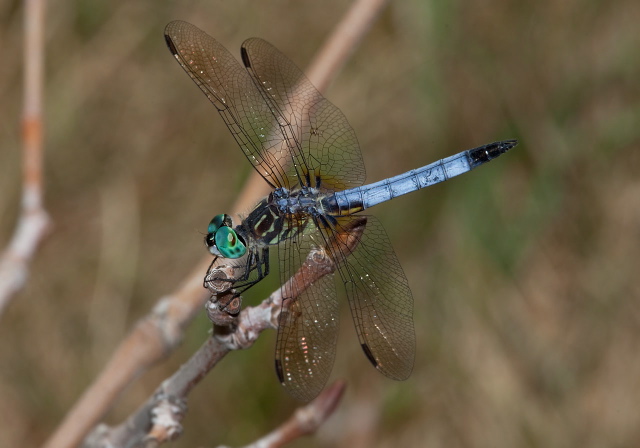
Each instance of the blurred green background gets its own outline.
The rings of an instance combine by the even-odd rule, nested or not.
[[[344,112],[357,133],[371,182],[498,139],[519,138],[521,145],[498,160],[470,174],[380,206],[374,210],[387,229],[414,292],[418,358],[411,379],[397,384],[376,372],[361,353],[345,302],[334,377],[348,380],[348,390],[339,410],[316,437],[295,442],[296,447],[502,447],[619,447],[640,445],[640,304],[640,31],[640,1],[441,1],[394,1],[383,14],[325,95]],[[46,205],[55,223],[33,263],[29,282],[0,319],[0,447],[35,446],[43,442],[104,365],[120,340],[161,296],[174,290],[203,256],[202,233],[213,214],[229,211],[251,169],[215,110],[177,65],[164,45],[163,28],[171,19],[185,19],[207,31],[237,56],[242,40],[255,35],[270,40],[303,69],[349,5],[339,1],[207,1],[181,2],[50,2],[46,17]],[[191,394],[184,436],[171,446],[247,444],[282,422],[297,405],[277,384],[273,366],[274,331],[265,333],[252,350],[230,354]],[[0,66],[0,248],[5,246],[15,226],[20,190],[20,138],[23,2],[0,2],[3,62]],[[209,323],[203,312],[189,328],[184,342],[167,362],[143,375],[106,418],[111,425],[123,420],[208,337]],[[253,289],[243,303],[255,304],[275,287],[273,282]]]

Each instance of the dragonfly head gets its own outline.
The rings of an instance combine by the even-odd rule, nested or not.
[[[209,224],[205,238],[205,243],[210,253],[215,256],[233,259],[242,257],[246,252],[246,244],[242,237],[236,233],[233,227],[231,217],[225,214],[219,214],[214,217]]]

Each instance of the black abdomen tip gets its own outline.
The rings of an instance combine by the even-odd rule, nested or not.
[[[492,160],[503,154],[518,144],[518,140],[512,139],[513,140],[508,140],[491,143],[480,147],[468,150],[469,161],[472,169]]]

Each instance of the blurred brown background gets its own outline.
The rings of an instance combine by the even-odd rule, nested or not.
[[[315,438],[298,441],[296,447],[441,447],[619,447],[640,445],[640,305],[640,58],[639,1],[409,1],[391,3],[325,95],[347,115],[358,136],[371,182],[498,139],[518,138],[522,143],[509,154],[473,173],[377,207],[374,212],[386,227],[414,292],[418,355],[411,379],[397,384],[376,372],[361,353],[345,302],[334,376],[348,380],[348,390],[340,409]],[[104,365],[122,337],[163,295],[175,289],[204,254],[202,235],[212,215],[230,210],[250,168],[215,110],[182,71],[165,47],[162,28],[172,19],[185,19],[204,29],[237,55],[243,39],[257,35],[270,41],[304,68],[349,5],[338,1],[209,1],[185,2],[50,2],[47,13],[46,110],[46,203],[55,225],[35,259],[29,283],[0,318],[0,447],[40,445]],[[232,353],[191,395],[184,436],[173,445],[183,447],[247,444],[284,420],[297,405],[278,385],[273,368],[274,332],[266,332],[250,351]],[[0,65],[0,248],[5,246],[14,228],[20,191],[20,140],[22,49],[22,2],[6,1],[0,4],[3,61]],[[202,312],[171,359],[143,376],[109,414],[107,423],[120,423],[207,338],[210,325]],[[246,295],[244,304],[255,304],[275,287],[275,277]]]

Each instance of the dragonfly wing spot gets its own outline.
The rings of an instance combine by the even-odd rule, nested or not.
[[[361,344],[361,346],[366,356],[371,363],[374,367],[378,368],[379,365],[373,354],[371,350],[367,344]]]
[[[278,379],[283,386],[285,383],[284,375],[281,362],[278,358],[275,361],[275,366],[276,372]]]

